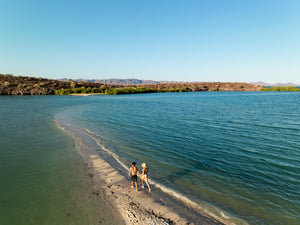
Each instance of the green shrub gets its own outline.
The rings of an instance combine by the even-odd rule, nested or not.
[[[300,91],[300,89],[296,87],[293,87],[290,86],[286,87],[268,87],[260,89],[260,91]]]
[[[58,89],[60,90],[55,90],[54,93],[56,95],[69,95],[73,93],[71,89]]]
[[[4,85],[5,87],[9,87],[11,85],[10,82],[6,81],[5,80]]]

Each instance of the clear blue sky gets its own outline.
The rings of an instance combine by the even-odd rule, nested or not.
[[[0,73],[51,78],[89,78],[96,79],[119,78],[132,78],[158,80],[187,81],[243,81],[247,82],[262,81],[273,83],[278,82],[289,82],[300,83],[300,0],[104,0],[47,0],[0,0]]]

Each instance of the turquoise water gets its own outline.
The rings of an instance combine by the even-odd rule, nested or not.
[[[80,225],[103,224],[122,224],[112,207],[105,202],[101,194],[96,195],[92,187],[92,182],[84,162],[74,145],[74,140],[57,127],[55,121],[56,114],[73,105],[78,104],[76,99],[64,97],[47,96],[0,97],[0,118],[1,122],[0,133],[0,224],[7,225],[50,224],[76,224]]]
[[[121,164],[129,166],[133,160],[139,164],[145,161],[148,165],[151,182],[165,187],[164,191],[186,197],[184,201],[190,200],[205,210],[228,221],[234,221],[238,218],[245,223],[254,224],[298,224],[300,219],[300,94],[288,92],[202,92],[198,93],[175,93],[111,96],[54,96],[44,97],[51,103],[40,117],[52,118],[44,125],[46,130],[52,127],[51,135],[38,131],[38,140],[56,135],[60,137],[66,149],[72,141],[65,137],[52,120],[53,115],[58,122],[71,124],[75,130],[84,130],[87,134],[99,140],[99,150],[104,149],[115,154]],[[5,141],[6,146],[17,145],[14,150],[31,143],[29,139],[21,139],[17,144],[15,139]],[[43,154],[38,150],[33,149],[32,155],[37,157],[31,168],[42,167],[39,157]],[[34,101],[27,102],[20,98],[13,98],[9,101],[18,109],[17,104],[28,104],[31,108]],[[9,136],[14,136],[20,122],[12,121],[4,126],[14,126]],[[9,150],[4,151],[4,157],[1,149],[1,160],[10,157]],[[44,105],[45,99],[38,98],[36,104]],[[32,115],[28,115],[28,121],[38,114],[34,109]],[[9,108],[4,110],[8,118],[12,117]],[[26,137],[36,139],[29,131]],[[54,156],[51,163],[55,163],[59,156]],[[1,167],[1,178],[6,174]],[[16,183],[12,179],[6,178],[7,182]],[[7,129],[1,126],[1,135]],[[71,151],[70,155],[80,161]],[[64,162],[75,161],[66,158]],[[72,165],[74,170],[78,169],[77,165]],[[14,158],[22,157],[22,152]],[[20,109],[24,114],[28,112]],[[49,176],[53,173],[49,171]]]

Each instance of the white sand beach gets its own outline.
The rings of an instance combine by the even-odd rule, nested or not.
[[[215,224],[223,224],[211,218],[202,215],[200,219],[198,216],[197,221],[189,221],[176,213],[169,207],[161,204],[152,197],[152,193],[148,193],[148,188],[142,189],[140,185],[137,193],[135,189],[130,188],[130,180],[122,175],[107,162],[100,158],[99,154],[93,154],[88,157],[90,157],[91,175],[93,179],[95,190],[104,191],[107,200],[119,211],[127,225],[138,224],[136,225],[149,224],[177,224],[181,225],[194,224]],[[140,178],[138,182],[140,183]],[[153,187],[154,191],[155,187]]]

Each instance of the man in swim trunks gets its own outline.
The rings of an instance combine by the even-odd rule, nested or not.
[[[136,187],[136,191],[138,191],[137,176],[137,172],[140,176],[140,173],[137,167],[135,166],[136,164],[137,163],[133,162],[131,167],[130,168],[128,175],[129,179],[130,177],[130,173],[131,175],[131,188],[134,188],[134,183]]]

